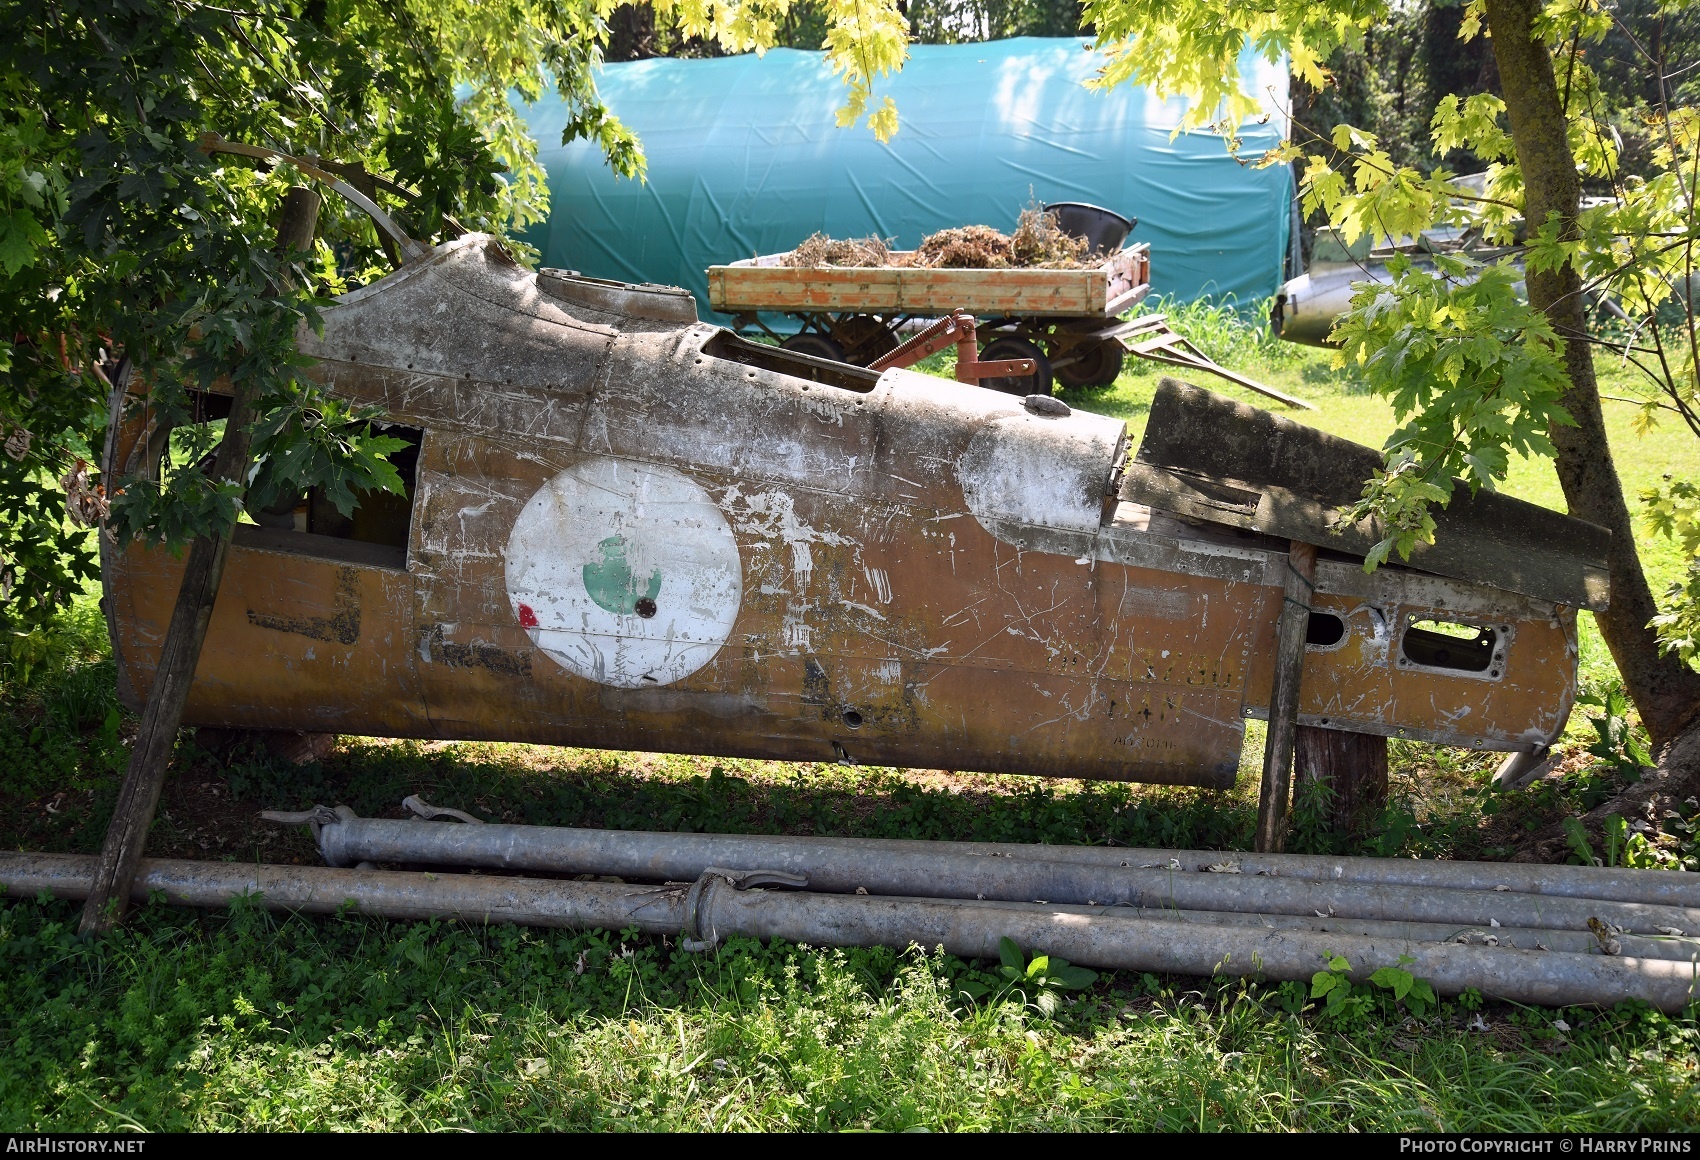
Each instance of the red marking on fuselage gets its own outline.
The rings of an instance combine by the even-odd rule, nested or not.
[[[536,628],[539,624],[537,617],[533,609],[528,604],[520,603],[518,607],[518,613],[520,624],[526,628]]]

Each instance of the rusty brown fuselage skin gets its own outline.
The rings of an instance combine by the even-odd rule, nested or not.
[[[739,355],[724,331],[680,315],[676,297],[590,289],[520,270],[490,240],[471,234],[340,300],[301,344],[327,390],[423,431],[405,549],[244,525],[235,537],[185,717],[187,724],[858,763],[1229,787],[1238,769],[1244,720],[1266,714],[1286,558],[1277,541],[1188,523],[1114,498],[1127,443],[1121,422],[1085,414],[1035,415],[1018,398],[900,370],[809,376],[809,365]],[[1330,727],[1508,751],[1534,751],[1562,730],[1574,695],[1575,610],[1474,583],[1326,558],[1319,564],[1317,607],[1344,620],[1344,639],[1305,656],[1301,720]],[[642,671],[682,581],[657,564],[649,618],[616,612],[598,637],[541,635],[518,579],[516,520],[553,481],[633,476],[699,491],[722,514],[736,562],[690,591],[736,593],[732,607],[679,611],[681,640],[718,615],[720,626],[670,670]],[[170,553],[136,546],[105,559],[106,607],[127,698],[146,697],[183,565]],[[1491,678],[1397,663],[1404,626],[1426,616],[1502,628],[1504,657]],[[148,440],[145,409],[133,406],[114,444],[112,469],[132,468]],[[560,639],[601,659],[591,676],[560,661]],[[628,666],[621,628],[649,632]],[[574,578],[579,561],[551,557],[552,575]],[[566,536],[577,512],[555,512]]]

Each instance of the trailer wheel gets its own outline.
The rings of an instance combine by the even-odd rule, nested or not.
[[[1052,392],[1052,374],[1048,358],[1036,344],[1026,339],[1012,336],[1002,336],[988,342],[979,354],[983,361],[997,361],[1013,359],[1033,359],[1036,372],[1032,376],[986,378],[979,381],[982,387],[1022,396],[1037,394],[1049,396]]]
[[[1066,387],[1096,387],[1112,385],[1121,372],[1126,350],[1119,341],[1098,341],[1090,346],[1076,348],[1075,361],[1055,369],[1055,377]]]
[[[832,339],[817,333],[802,331],[785,339],[780,343],[781,349],[838,362],[845,362],[845,353],[843,347]]]
[[[836,321],[830,328],[831,338],[842,346],[844,353],[840,358],[857,366],[866,366],[896,349],[900,343],[885,323],[870,315],[853,315]]]

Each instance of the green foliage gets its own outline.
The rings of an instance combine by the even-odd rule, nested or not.
[[[1382,538],[1365,562],[1372,569],[1396,550],[1406,559],[1419,543],[1432,542],[1435,524],[1429,507],[1450,500],[1456,476],[1473,488],[1494,488],[1506,479],[1512,455],[1552,455],[1549,427],[1574,422],[1559,402],[1568,381],[1553,345],[1556,336],[1543,314],[1530,308],[1514,288],[1520,275],[1506,262],[1482,267],[1437,255],[1435,271],[1418,268],[1401,256],[1388,262],[1391,285],[1368,284],[1353,295],[1353,307],[1336,325],[1340,364],[1353,363],[1372,388],[1389,398],[1401,425],[1387,441],[1388,467],[1367,485],[1363,500],[1344,517],[1352,523],[1371,518]]]
[[[1692,298],[1699,219],[1693,175],[1700,150],[1700,111],[1693,107],[1694,82],[1680,81],[1700,30],[1688,6],[1556,2],[1542,9],[1531,32],[1562,78],[1561,88],[1519,112],[1527,126],[1564,121],[1569,161],[1599,199],[1525,223],[1524,176],[1503,98],[1484,89],[1482,67],[1466,91],[1445,91],[1445,46],[1427,46],[1421,68],[1402,45],[1413,37],[1412,9],[1374,0],[1244,6],[1217,0],[1094,0],[1085,11],[1108,58],[1100,83],[1140,82],[1189,99],[1186,128],[1213,126],[1234,146],[1233,128],[1257,106],[1241,87],[1241,55],[1288,53],[1302,96],[1329,86],[1325,61],[1346,61],[1361,53],[1369,29],[1391,42],[1401,76],[1393,80],[1392,144],[1349,122],[1312,126],[1296,118],[1293,139],[1268,152],[1257,164],[1299,164],[1303,210],[1325,216],[1350,242],[1364,235],[1403,252],[1390,266],[1391,284],[1366,286],[1335,334],[1373,389],[1393,400],[1404,424],[1387,446],[1387,466],[1348,517],[1373,520],[1380,541],[1367,566],[1433,539],[1432,507],[1448,502],[1458,475],[1474,489],[1503,481],[1509,455],[1555,456],[1547,431],[1568,419],[1558,400],[1572,385],[1557,355],[1558,334],[1521,300],[1521,273],[1509,258],[1482,268],[1434,253],[1418,269],[1407,256],[1433,248],[1418,241],[1432,227],[1450,227],[1490,246],[1517,247],[1528,272],[1576,271],[1594,301],[1608,300],[1629,324],[1617,349],[1647,376],[1643,425],[1673,411],[1700,438],[1700,350]],[[1666,649],[1692,661],[1700,617],[1700,574],[1692,571],[1657,622]],[[1481,45],[1487,6],[1472,2],[1450,26],[1479,62],[1492,57]],[[1407,139],[1412,106],[1429,111],[1428,148]],[[1486,165],[1477,182],[1460,182],[1439,157]],[[1543,175],[1542,201],[1574,197]],[[1446,22],[1428,5],[1424,38]],[[1524,149],[1545,150],[1552,141],[1527,140]],[[1330,104],[1309,99],[1304,113]]]
[[[897,107],[889,96],[876,98],[872,87],[880,77],[900,69],[906,58],[910,24],[896,0],[821,0],[807,4],[784,0],[650,0],[657,31],[672,31],[689,43],[706,44],[730,53],[762,52],[778,43],[797,22],[787,18],[800,15],[803,28],[824,27],[824,42],[801,46],[824,49],[826,62],[845,84],[845,104],[836,112],[839,126],[849,127],[864,119],[879,140],[886,141],[899,129]]]
[[[1371,974],[1369,981],[1372,985],[1391,991],[1396,1002],[1403,1003],[1416,1017],[1421,1018],[1439,1003],[1430,983],[1426,980],[1413,976],[1405,967],[1416,960],[1409,956],[1401,955],[1396,966],[1385,966],[1379,968]]]
[[[1295,854],[1345,854],[1350,836],[1336,830],[1333,817],[1336,794],[1332,787],[1323,781],[1305,778],[1294,787],[1290,817],[1289,847]]]
[[[1578,818],[1568,816],[1562,820],[1567,844],[1571,850],[1574,863],[1589,866],[1598,866],[1602,864],[1595,855],[1584,828]]]
[[[837,114],[837,123],[844,128],[865,117],[869,127],[883,143],[898,130],[898,110],[890,95],[875,101],[872,87],[876,78],[900,68],[907,56],[908,22],[895,2],[869,3],[859,0],[825,0],[830,23],[825,44],[827,61],[847,85],[847,101]]]
[[[1294,74],[1319,87],[1326,81],[1321,62],[1339,45],[1360,43],[1364,31],[1387,7],[1376,0],[1337,0],[1329,4],[1309,4],[1291,0],[1256,6],[1225,3],[1215,0],[1088,0],[1085,17],[1097,27],[1097,44],[1109,59],[1099,75],[1104,86],[1125,82],[1151,86],[1162,96],[1183,95],[1189,100],[1182,127],[1195,128],[1222,121],[1230,126],[1258,110],[1260,104],[1242,90],[1239,72],[1240,55],[1249,49],[1272,62],[1288,53]]]
[[[1673,479],[1667,475],[1663,485],[1643,491],[1644,516],[1651,530],[1676,544],[1687,562],[1684,577],[1672,583],[1667,590],[1666,609],[1653,619],[1663,650],[1676,654],[1691,664],[1700,663],[1700,485],[1688,479]]]
[[[1343,956],[1330,955],[1326,967],[1312,976],[1310,999],[1324,999],[1323,1015],[1328,1019],[1343,1022],[1350,1022],[1366,1014],[1370,1004],[1370,998],[1354,986],[1349,976],[1350,964]]]
[[[912,39],[925,44],[960,43],[1024,36],[1063,37],[1079,34],[1083,25],[1083,4],[1078,0],[910,0],[904,5]]]
[[[104,522],[109,502],[116,540],[139,536],[176,545],[195,535],[225,533],[240,513],[242,481],[216,479],[196,465],[162,474],[148,463],[132,478],[88,482],[77,462],[93,462],[115,377],[124,372],[147,384],[150,416],[165,426],[189,421],[190,392],[221,380],[244,385],[276,427],[275,412],[322,411],[293,346],[298,326],[316,324],[320,273],[331,289],[383,262],[369,223],[333,199],[321,216],[320,240],[309,254],[273,254],[274,220],[282,195],[296,180],[287,166],[267,170],[205,154],[199,145],[206,132],[327,155],[332,166],[406,171],[417,164],[430,179],[402,216],[427,237],[451,214],[470,225],[499,228],[507,215],[494,174],[501,166],[455,96],[453,77],[438,66],[453,55],[400,12],[362,0],[328,0],[304,6],[266,2],[239,10],[158,0],[40,5],[10,0],[0,5],[12,35],[0,48],[0,172],[10,184],[8,212],[35,215],[28,256],[14,247],[0,272],[0,330],[9,340],[0,380],[0,424],[15,436],[0,475],[0,614],[12,633],[30,633],[73,597],[93,571],[92,539],[77,524]],[[360,488],[387,482],[370,457],[347,456],[340,468]]]
[[[957,982],[956,997],[970,1004],[986,1001],[993,1006],[1011,1001],[1046,1018],[1057,1015],[1061,1004],[1061,992],[1089,988],[1099,979],[1097,972],[1071,965],[1065,960],[1036,955],[1028,962],[1017,942],[1005,936],[999,940],[999,962],[993,973],[970,971]]]
[[[1000,962],[996,972],[1005,982],[995,998],[1011,994],[1018,995],[1023,1003],[1046,1016],[1054,1015],[1058,1008],[1060,992],[1090,987],[1098,980],[1097,972],[1071,965],[1065,960],[1037,954],[1030,961],[1026,960],[1020,947],[1009,937],[999,939]],[[970,982],[963,985],[963,992],[974,998],[981,998],[988,992],[983,984]]]
[[[1294,786],[1287,851],[1294,853],[1335,856],[1357,854],[1381,857],[1407,856],[1423,830],[1409,803],[1395,799],[1387,801],[1377,814],[1360,818],[1350,828],[1335,816],[1337,796],[1331,785],[1307,777]]]
[[[1082,989],[1014,985],[999,960],[970,962],[913,950],[827,950],[735,939],[707,957],[628,932],[569,933],[235,911],[199,913],[153,904],[105,941],[77,940],[74,904],[0,899],[0,1120],[41,1128],[214,1127],[1138,1128],[1639,1129],[1690,1122],[1700,1112],[1691,1078],[1693,1023],[1648,1012],[1564,1012],[1573,1027],[1559,1044],[1550,1016],[1466,999],[1503,1033],[1469,1033],[1456,1002],[1417,1013],[1395,974],[1353,985],[1362,1018],[1335,1021],[1307,987],[1107,973]],[[171,794],[234,791],[244,823],[255,807],[346,801],[366,815],[391,816],[400,797],[414,791],[494,820],[630,828],[1245,848],[1251,837],[1251,797],[1115,784],[1081,787],[1008,777],[946,787],[885,770],[465,744],[442,747],[350,739],[326,762],[296,769],[249,750],[221,770],[183,741]],[[2,845],[85,852],[97,847],[118,778],[100,746],[113,695],[102,620],[90,600],[54,623],[54,644],[27,682],[6,676],[0,723]],[[1427,853],[1457,857],[1457,831],[1430,801],[1418,839]],[[1395,776],[1429,783],[1438,774],[1420,746],[1395,745]],[[165,818],[154,846],[194,839]],[[1048,1015],[1030,1000],[1051,992]]]
[[[1612,814],[1606,817],[1603,828],[1604,858],[1597,857],[1584,828],[1578,819],[1569,816],[1563,819],[1566,842],[1572,853],[1572,863],[1583,865],[1643,869],[1686,869],[1685,862],[1679,856],[1657,846],[1641,832],[1630,833],[1626,820],[1620,815]]]
[[[1309,998],[1324,1000],[1322,1016],[1325,1020],[1343,1025],[1360,1022],[1369,1016],[1377,1005],[1377,990],[1391,992],[1394,1004],[1402,1005],[1419,1019],[1437,1006],[1438,998],[1428,981],[1413,976],[1406,968],[1415,959],[1402,955],[1395,966],[1383,966],[1373,972],[1365,984],[1354,984],[1350,976],[1351,965],[1345,957],[1330,953],[1325,968],[1312,976]]]
[[[248,505],[262,509],[284,495],[317,486],[344,516],[351,514],[357,502],[356,491],[384,490],[399,495],[405,494],[405,484],[385,456],[409,445],[403,439],[374,433],[371,425],[380,415],[375,409],[356,408],[333,398],[321,397],[313,407],[302,405],[280,407],[256,426],[254,437],[256,476],[248,491]]]
[[[1585,751],[1614,769],[1631,773],[1653,764],[1645,733],[1630,717],[1630,705],[1621,684],[1613,682],[1600,693],[1583,693],[1577,699],[1579,704],[1597,707],[1603,710],[1602,714],[1588,716],[1588,720],[1596,732],[1596,739]]]
[[[7,771],[2,785],[15,805],[37,796],[61,792],[94,792],[103,799],[115,791],[114,777],[123,770],[128,754],[122,738],[123,718],[116,694],[115,667],[109,655],[105,621],[92,599],[86,597],[19,640],[11,661],[0,658],[0,767]],[[49,817],[57,831],[103,823],[103,817],[79,818],[70,809]],[[10,839],[14,845],[39,847],[20,832]]]
[[[1667,819],[1666,826],[1675,845],[1674,851],[1658,850],[1657,855],[1669,855],[1671,861],[1662,863],[1660,868],[1684,870],[1690,872],[1700,871],[1700,809],[1696,809],[1686,818]]]

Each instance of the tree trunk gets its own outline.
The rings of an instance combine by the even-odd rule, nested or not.
[[[1557,450],[1556,467],[1571,515],[1607,528],[1613,534],[1609,560],[1611,591],[1610,608],[1596,615],[1599,628],[1656,748],[1667,745],[1700,715],[1700,675],[1673,655],[1661,656],[1649,622],[1657,610],[1635,547],[1633,522],[1607,439],[1589,342],[1585,338],[1585,312],[1580,274],[1573,266],[1557,271],[1530,272],[1525,279],[1532,305],[1544,312],[1560,336],[1571,386],[1562,401],[1578,425],[1553,427],[1549,434]],[[1538,0],[1486,0],[1486,11],[1516,153],[1524,182],[1528,228],[1532,234],[1555,212],[1569,237],[1576,237],[1581,185],[1568,139],[1563,100],[1550,55],[1534,31],[1533,22],[1541,6]]]
[[[1360,833],[1379,818],[1388,798],[1388,746],[1387,737],[1339,730],[1300,726],[1296,733],[1294,782],[1298,786],[1317,781],[1330,788],[1330,828],[1342,834]]]
[[[1666,831],[1671,819],[1691,818],[1700,812],[1700,724],[1691,725],[1655,756],[1659,765],[1653,770],[1642,770],[1643,778],[1589,812],[1580,820],[1597,855],[1605,848],[1604,832],[1607,819],[1616,814],[1637,830],[1643,822],[1657,831]],[[1530,834],[1520,842],[1512,860],[1526,862],[1564,862],[1571,852],[1562,817]]]
[[[99,934],[119,922],[129,901],[132,881],[146,844],[220,584],[229,546],[229,534],[194,539],[132,754],[94,874],[79,929],[85,934]],[[233,383],[233,403],[213,466],[215,480],[241,483],[248,475],[254,403],[243,380]],[[313,236],[320,200],[316,192],[300,186],[286,194],[277,247],[283,253],[307,249]]]

